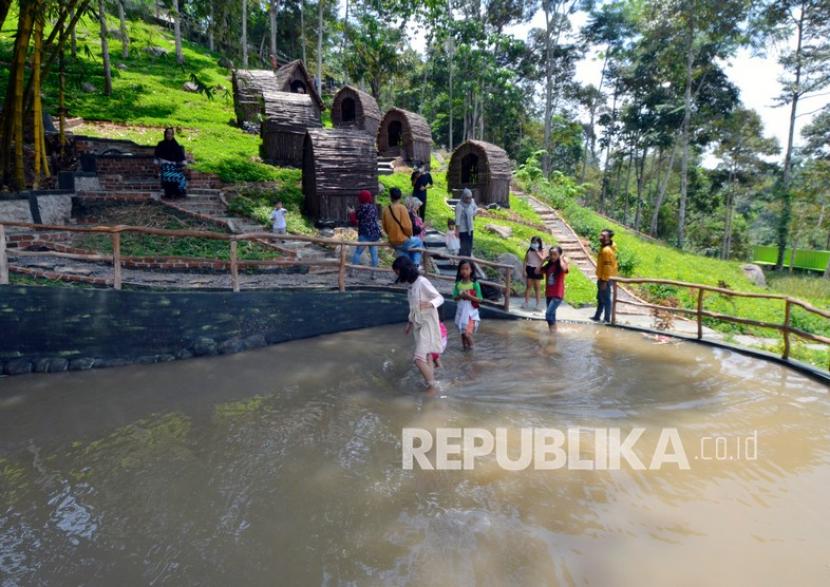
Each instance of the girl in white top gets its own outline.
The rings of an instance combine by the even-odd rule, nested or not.
[[[402,256],[397,258],[393,264],[393,269],[398,276],[398,281],[409,284],[408,294],[409,308],[409,320],[405,331],[408,335],[412,331],[415,341],[414,362],[423,376],[428,388],[433,389],[436,385],[431,358],[432,353],[442,353],[442,339],[440,327],[440,321],[437,308],[443,304],[444,298],[426,278],[420,275],[416,267],[408,257]]]
[[[534,309],[537,309],[539,304],[541,291],[543,291],[542,281],[544,276],[542,275],[541,268],[545,260],[543,243],[541,237],[535,236],[531,239],[530,246],[525,255],[524,261],[526,276],[526,286],[524,303],[523,307],[529,308],[529,297],[532,289],[535,296],[535,304]]]

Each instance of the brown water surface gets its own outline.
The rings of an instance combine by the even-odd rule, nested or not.
[[[735,353],[691,344],[658,344],[640,335],[606,328],[563,326],[556,337],[549,337],[538,323],[484,323],[474,353],[463,354],[453,339],[445,356],[440,396],[427,398],[410,363],[411,341],[395,326],[315,338],[228,357],[58,375],[0,379],[0,585],[491,585],[829,585],[830,581],[830,404],[827,387],[786,369]],[[515,440],[521,427],[579,427],[646,427],[645,449],[652,449],[662,427],[677,427],[691,463],[688,471],[669,465],[657,471],[502,470],[493,458],[481,459],[473,471],[405,471],[401,464],[401,430],[405,427],[507,428]],[[702,461],[701,437],[727,437],[731,459]],[[757,460],[736,457],[736,445],[757,432]]]

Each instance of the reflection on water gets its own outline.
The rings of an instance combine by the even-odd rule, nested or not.
[[[659,345],[639,335],[609,329],[565,327],[553,338],[537,323],[485,323],[473,354],[462,354],[453,340],[443,362],[444,397],[430,398],[419,392],[420,378],[409,363],[411,341],[397,326],[324,337],[222,358],[45,377],[35,376],[0,380],[0,575],[3,584],[96,584],[213,585],[398,584],[423,585],[674,584],[827,584],[830,579],[830,527],[826,489],[830,484],[829,402],[826,387],[779,367],[732,353],[686,344]],[[758,430],[758,461],[693,461],[688,472],[670,466],[658,471],[504,471],[487,458],[471,471],[402,471],[401,428],[442,426],[517,429],[521,427],[677,427],[687,448],[697,448],[701,435],[747,436]]]

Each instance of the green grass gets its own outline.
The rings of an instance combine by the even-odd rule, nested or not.
[[[129,22],[131,45],[129,58],[121,58],[122,42],[115,38],[109,39],[113,78],[113,93],[111,97],[104,96],[98,23],[86,17],[78,23],[78,59],[73,59],[67,50],[66,68],[67,74],[66,103],[69,117],[81,117],[88,121],[104,121],[129,125],[125,128],[104,128],[97,131],[90,124],[84,127],[84,133],[130,139],[142,144],[155,144],[161,137],[161,129],[169,125],[177,128],[178,139],[194,157],[196,169],[217,174],[227,181],[267,181],[277,178],[278,170],[260,162],[257,157],[260,141],[259,136],[247,134],[232,125],[235,118],[229,70],[219,66],[219,56],[199,46],[183,42],[185,65],[176,64],[172,32],[140,21]],[[10,62],[17,17],[10,13],[0,33],[0,60]],[[58,98],[58,76],[56,65],[44,83],[45,109],[56,113]],[[212,91],[212,99],[201,93],[191,93],[181,89],[184,83],[191,80],[191,74]],[[145,49],[149,47],[161,47],[167,50],[167,56],[153,57]],[[98,90],[89,93],[82,90],[84,82],[93,84]],[[0,91],[4,92],[9,76],[0,76]],[[109,18],[109,30],[118,30],[117,20]],[[116,64],[123,64],[126,69],[117,69]]]
[[[288,213],[286,218],[288,232],[298,234],[315,234],[311,221],[302,215],[304,197],[301,184],[302,174],[301,170],[288,168],[278,168],[275,180],[267,184],[244,186],[229,200],[229,209],[232,213],[248,217],[257,221],[266,226],[270,224],[270,217],[275,203],[281,200]]]
[[[715,259],[684,252],[669,246],[641,238],[629,230],[579,205],[571,197],[564,197],[555,186],[538,189],[537,195],[558,209],[578,234],[591,240],[594,245],[600,231],[607,227],[615,231],[615,240],[621,259],[628,263],[628,276],[667,279],[723,287],[737,291],[777,293],[782,292],[754,285],[743,273],[738,262]],[[784,318],[784,305],[783,301],[741,298],[709,293],[704,300],[705,310],[782,325]],[[686,308],[694,308],[696,304],[696,292],[672,286],[649,286],[634,288],[647,300],[673,303]],[[816,334],[830,335],[830,321],[797,308],[793,310],[792,321],[794,326]],[[757,328],[708,320],[707,325],[720,331],[753,334],[759,333]],[[803,299],[819,307],[828,308],[827,296],[815,296],[815,286],[800,289],[799,295],[790,292],[786,293]]]
[[[475,221],[474,254],[484,259],[495,260],[501,253],[512,253],[522,260],[533,236],[542,236],[546,246],[556,244],[552,236],[524,224],[510,220],[511,215],[516,215],[517,219],[533,224],[541,224],[541,220],[528,204],[511,194],[510,200],[511,206],[510,210],[491,212],[492,216],[478,216]],[[437,170],[430,172],[434,180],[434,187],[429,191],[427,210],[427,222],[439,230],[446,231],[448,218],[454,218],[454,212],[445,200],[448,194],[445,171]],[[595,286],[578,268],[574,267],[567,279],[565,300],[571,305],[582,306],[595,303]],[[380,180],[387,190],[378,200],[383,204],[389,204],[388,189],[393,187],[401,189],[405,197],[410,194],[412,190],[408,173],[397,173],[387,176],[380,176]],[[487,224],[506,226],[512,228],[512,237],[505,239],[484,229]],[[524,293],[524,283],[514,284],[514,292]]]

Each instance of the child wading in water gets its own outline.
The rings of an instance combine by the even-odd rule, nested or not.
[[[457,303],[455,323],[461,334],[463,349],[473,349],[473,336],[478,329],[480,321],[479,306],[483,297],[480,286],[476,277],[475,266],[471,260],[461,260],[458,266],[456,282],[453,292],[453,298]]]
[[[529,296],[532,288],[535,296],[535,304],[534,309],[538,308],[540,297],[540,293],[543,276],[541,269],[542,265],[545,260],[543,243],[540,237],[536,236],[531,239],[530,246],[525,255],[524,261],[526,274],[526,287],[524,305],[525,309],[529,307]]]
[[[437,308],[443,304],[444,298],[426,278],[420,275],[417,268],[407,256],[400,256],[394,262],[392,267],[398,277],[397,282],[408,283],[409,319],[405,332],[413,334],[415,342],[414,362],[424,378],[428,388],[432,389],[437,385],[434,376],[433,363],[435,354],[439,355],[443,350],[439,315]]]
[[[554,330],[556,323],[556,312],[564,297],[565,279],[568,269],[568,263],[563,254],[562,247],[556,246],[550,248],[548,257],[542,266],[542,272],[546,277],[546,288],[545,292],[547,305],[546,318],[550,330]]]

